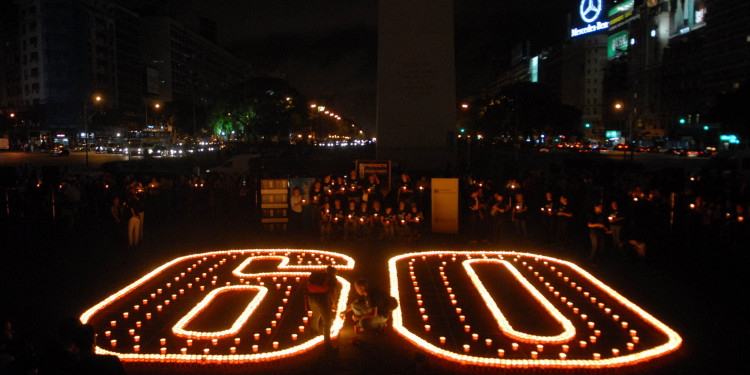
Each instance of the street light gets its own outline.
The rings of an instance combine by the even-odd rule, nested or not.
[[[91,116],[92,118],[94,114],[93,112],[90,117],[87,115],[86,106],[84,102],[84,115],[85,137],[85,147],[86,167],[89,168],[89,141],[88,122]],[[94,104],[97,105],[101,103],[103,99],[100,95],[94,95],[93,100]]]
[[[145,114],[145,126],[148,127],[148,104],[144,104]],[[159,103],[155,103],[153,106],[155,110],[156,110],[160,109],[160,105]]]

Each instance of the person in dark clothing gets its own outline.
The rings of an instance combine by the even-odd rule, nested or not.
[[[607,218],[603,213],[602,204],[598,201],[594,206],[594,210],[588,215],[587,225],[589,229],[589,236],[591,244],[591,250],[589,258],[590,262],[595,265],[599,254],[605,251],[606,247],[607,234],[611,233],[607,226]]]
[[[569,239],[569,224],[572,219],[573,215],[568,203],[567,197],[564,195],[559,196],[559,203],[556,209],[556,226],[557,240],[558,244],[562,245],[566,245],[570,242]]]
[[[335,311],[338,294],[338,282],[336,278],[336,269],[332,266],[328,266],[325,274],[321,273],[313,273],[308,280],[307,293],[307,300],[309,308],[313,313],[310,325],[312,330],[317,334],[323,334],[324,338],[324,347],[326,352],[330,352],[335,351],[331,342],[330,332],[333,316],[331,311]]]

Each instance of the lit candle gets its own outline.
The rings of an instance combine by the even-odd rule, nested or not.
[[[258,351],[258,345],[252,345],[252,349],[253,353],[257,353]]]
[[[176,300],[177,299],[177,295],[176,294],[172,294],[172,300]]]
[[[208,355],[210,353],[210,349],[208,348],[206,348],[203,350],[204,354],[204,355]]]
[[[477,333],[473,333],[472,336],[472,340],[474,341],[478,341],[478,335]]]
[[[542,344],[538,344],[537,347],[538,352],[543,352],[543,350],[544,346]]]
[[[202,291],[206,290],[205,289],[205,288],[202,284],[200,287],[201,292]]]
[[[129,329],[129,335],[134,336],[135,332],[135,329]]]
[[[254,340],[257,341],[259,340],[260,336],[260,334],[258,333],[254,333]]]
[[[619,315],[613,315],[612,317],[615,322],[619,321]]]
[[[463,322],[465,321],[465,317],[464,315],[460,315],[459,318],[460,321]]]
[[[425,325],[424,327],[426,332],[429,332],[430,330],[430,325]]]
[[[596,360],[600,360],[601,358],[601,357],[600,353],[594,353],[593,355],[593,359]]]
[[[212,341],[212,345],[215,346],[219,345],[218,344],[218,339],[215,339],[215,338],[210,341]]]
[[[612,351],[613,356],[618,356],[619,354],[619,349],[613,348]]]
[[[272,329],[270,328],[266,328],[266,330],[265,330],[268,335],[270,335],[272,331]]]
[[[601,335],[601,331],[599,330],[594,330],[594,335],[598,337]]]
[[[110,323],[112,327],[116,327],[116,321],[114,320],[113,319]]]
[[[112,339],[110,342],[112,347],[115,348],[117,344],[117,340],[116,339]]]
[[[623,321],[622,323],[621,321],[621,325],[623,329],[627,329],[628,327],[628,322]]]
[[[170,300],[166,300],[165,299],[164,304],[168,306],[170,304]]]
[[[559,353],[559,357],[561,360],[565,360],[567,358],[567,354],[563,352],[564,353]]]
[[[280,313],[276,313],[275,315],[277,319],[281,319],[281,315],[283,314]]]
[[[307,314],[309,318],[311,318],[313,314],[313,311],[308,311]]]
[[[519,344],[517,343],[512,343],[512,349],[515,351],[517,351],[519,347]]]
[[[466,344],[463,345],[464,352],[468,353],[470,350],[470,345]]]
[[[569,345],[565,344],[563,346],[562,344],[562,349],[564,353],[567,353],[569,350]]]
[[[464,328],[466,333],[470,332],[470,325],[465,325]]]
[[[110,337],[111,333],[111,331],[105,331],[105,335],[106,337]]]
[[[160,348],[160,352],[162,355],[166,354],[167,350],[167,348],[166,347],[162,347]]]
[[[162,311],[162,305],[157,305],[157,311],[160,312]]]
[[[579,344],[581,348],[586,348],[587,344],[587,342],[585,341],[579,341]]]
[[[235,354],[236,352],[236,347],[230,347],[230,352],[231,354]]]
[[[634,348],[634,343],[629,342],[629,343],[626,344],[628,350],[632,351]]]
[[[300,333],[304,333],[304,326],[299,326],[298,328],[300,332]]]
[[[272,327],[276,327],[277,322],[276,320],[272,320],[271,323]]]
[[[158,290],[157,288],[157,293],[160,294],[162,294],[162,290],[160,287]]]
[[[298,336],[296,333],[291,335],[293,341],[296,341]]]
[[[428,315],[422,315],[422,317],[423,321],[427,321],[428,319]]]
[[[143,305],[147,305],[148,301],[147,299],[143,299],[142,302]]]
[[[590,336],[589,338],[591,343],[596,343],[597,339],[597,337],[595,336]]]
[[[638,342],[639,344],[639,337],[637,336],[633,336],[632,339],[633,343],[637,344]]]
[[[456,312],[457,314],[461,314],[462,310],[462,308],[458,307],[457,309],[456,307]]]
[[[151,313],[146,313],[146,319],[149,320],[151,319]]]
[[[140,306],[138,305],[134,305],[134,310],[137,311],[139,310]]]
[[[488,347],[492,345],[492,339],[488,338],[484,340],[486,341],[485,342],[486,346],[488,346]]]
[[[445,344],[446,340],[446,337],[442,336],[439,339],[441,344]]]
[[[159,342],[161,343],[159,344],[163,346],[166,345],[166,339],[164,338],[160,338]]]
[[[134,336],[134,342],[138,343],[139,341],[140,343],[140,336]]]
[[[139,353],[140,349],[140,345],[134,345],[134,351],[135,353]]]
[[[187,346],[190,347],[192,346],[193,342],[193,340],[191,339],[187,339]]]
[[[278,349],[279,345],[279,342],[277,341],[275,341],[271,344],[273,345],[273,349],[276,349],[274,350]]]
[[[538,357],[538,352],[536,351],[531,351],[531,358],[533,359],[537,359]]]
[[[588,327],[589,329],[593,329],[595,327],[595,323],[593,322],[588,322]]]

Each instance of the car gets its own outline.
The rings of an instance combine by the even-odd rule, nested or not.
[[[66,147],[62,145],[55,145],[50,151],[50,156],[69,156],[70,154],[70,150]]]

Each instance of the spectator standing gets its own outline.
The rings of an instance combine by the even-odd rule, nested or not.
[[[590,212],[587,221],[587,226],[589,229],[589,235],[591,247],[591,251],[589,256],[589,260],[593,266],[597,264],[598,256],[605,251],[606,247],[607,236],[610,232],[607,226],[607,218],[604,216],[601,202],[596,202],[592,212]]]

